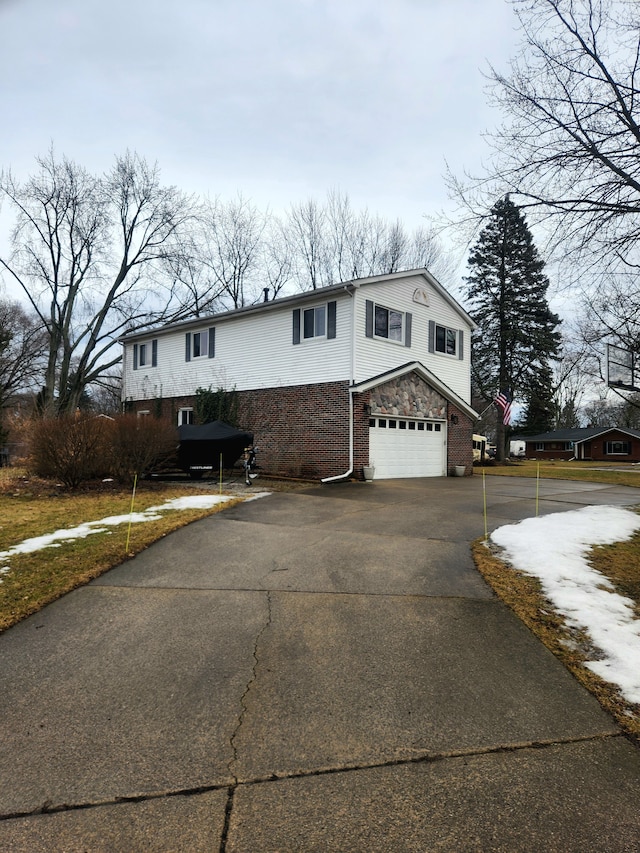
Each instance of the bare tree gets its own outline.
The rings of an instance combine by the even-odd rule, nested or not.
[[[200,259],[225,302],[233,308],[239,308],[252,303],[256,300],[260,286],[257,282],[263,244],[262,240],[266,222],[265,215],[239,193],[236,199],[225,203],[218,199],[206,203],[202,216],[203,236],[203,247]]]
[[[436,274],[440,272],[447,276],[451,271],[435,233],[423,227],[409,233],[400,221],[391,223],[365,209],[359,212],[354,211],[347,195],[334,190],[329,192],[324,206],[312,199],[291,207],[284,227],[292,257],[293,270],[299,289],[312,289],[345,280],[395,272],[406,269],[426,267]]]
[[[593,386],[594,380],[587,368],[588,354],[583,343],[579,341],[573,342],[565,338],[559,357],[552,361],[553,416],[555,429],[580,427],[580,414],[587,389]]]
[[[87,388],[89,409],[97,413],[113,417],[122,412],[121,394],[122,390],[122,371],[116,367],[97,378],[93,384]]]
[[[267,288],[266,297],[274,298],[285,289],[293,277],[293,264],[290,246],[286,238],[282,222],[276,216],[270,216],[267,221],[262,248],[262,257],[261,266],[264,279],[263,290]]]
[[[16,395],[36,388],[43,369],[43,362],[47,349],[47,341],[45,331],[37,317],[27,313],[20,304],[10,300],[0,299],[0,419],[4,408],[11,404]]]
[[[509,191],[518,205],[527,212],[538,211],[555,222],[564,241],[570,240],[575,247],[610,251],[623,258],[634,257],[640,234],[640,129],[638,114],[640,43],[640,8],[635,0],[512,0],[525,43],[507,75],[491,69],[492,96],[506,117],[503,125],[490,137],[495,155],[488,174],[480,182],[492,199]]]
[[[288,240],[296,277],[301,290],[315,289],[332,283],[330,272],[329,251],[326,232],[326,213],[315,200],[310,199],[305,202],[292,205],[288,214],[285,232]]]
[[[158,271],[159,280],[162,284],[168,275],[171,283],[172,302],[176,303],[172,318],[176,320],[189,317],[197,317],[212,313],[224,307],[224,288],[212,272],[210,259],[207,252],[208,243],[204,233],[205,229],[202,223],[194,223],[191,233],[182,242],[179,250],[167,258],[163,269]]]
[[[38,171],[22,184],[9,173],[0,175],[0,198],[7,198],[17,217],[12,236],[12,254],[0,258],[0,268],[20,287],[46,331],[48,342],[47,361],[42,382],[44,403],[55,413],[75,410],[86,386],[114,366],[122,357],[113,344],[121,332],[144,326],[167,315],[167,300],[155,289],[155,304],[150,304],[149,293],[144,286],[146,272],[176,252],[181,231],[192,218],[192,201],[174,187],[161,187],[158,169],[132,153],[117,157],[113,169],[103,177],[96,177],[66,158],[57,158],[51,149],[46,157],[37,158]]]

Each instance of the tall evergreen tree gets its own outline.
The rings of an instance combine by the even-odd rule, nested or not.
[[[535,393],[540,394],[541,378],[550,374],[549,362],[558,352],[560,346],[559,317],[550,310],[547,298],[549,282],[544,272],[544,262],[540,257],[523,214],[507,195],[493,205],[488,223],[481,232],[468,260],[470,275],[466,278],[469,313],[479,326],[472,338],[472,379],[476,392],[485,399],[493,400],[498,392],[507,393],[512,400],[526,401]],[[507,433],[502,417],[498,417],[496,448],[499,461],[505,458]]]
[[[542,366],[538,376],[532,379],[531,385],[526,395],[526,403],[522,419],[517,426],[518,432],[529,435],[534,435],[543,433],[553,430],[556,426],[555,421],[553,381],[552,373],[548,366]]]

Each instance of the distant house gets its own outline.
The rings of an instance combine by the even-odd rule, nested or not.
[[[179,425],[191,423],[197,388],[236,390],[241,427],[254,433],[262,468],[271,473],[325,479],[362,476],[362,467],[373,463],[377,478],[443,476],[462,466],[471,474],[473,424],[477,416],[470,403],[470,333],[476,326],[464,310],[427,270],[422,269],[350,281],[248,307],[168,325],[124,337],[123,400],[126,409],[142,415],[163,413]]]
[[[613,427],[591,427],[587,428],[563,429],[532,436],[523,437],[526,443],[525,454],[526,458],[543,459],[570,459],[617,462],[640,462],[640,431],[630,429]]]

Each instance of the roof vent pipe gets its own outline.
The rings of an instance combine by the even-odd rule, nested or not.
[[[270,288],[266,287],[263,290],[263,302],[268,302],[269,300],[269,289]]]

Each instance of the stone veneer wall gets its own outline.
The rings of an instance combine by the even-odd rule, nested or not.
[[[369,400],[372,415],[393,415],[401,417],[432,419],[439,419],[447,421],[447,471],[451,476],[455,466],[464,465],[467,476],[473,473],[473,456],[472,443],[473,421],[452,403],[448,403],[444,397],[414,373],[397,380],[385,383],[371,391]],[[452,416],[457,422],[452,421]]]
[[[447,407],[447,400],[415,374],[410,374],[395,381],[384,383],[371,391],[371,413],[430,419],[446,419]]]

